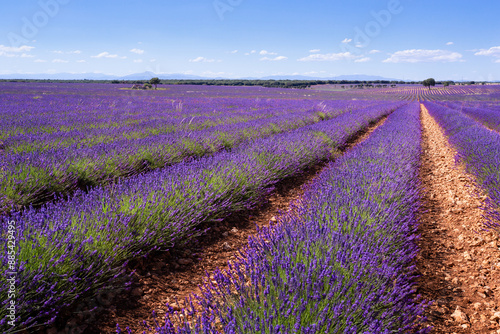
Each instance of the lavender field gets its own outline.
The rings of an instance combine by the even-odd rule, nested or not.
[[[321,163],[327,164],[288,213],[251,237],[229,270],[217,270],[193,299],[191,307],[176,309],[166,304],[167,313],[149,328],[155,333],[427,333],[425,309],[433,302],[421,299],[416,290],[419,214],[422,204],[422,184],[419,174],[422,153],[421,107],[425,107],[443,130],[451,145],[457,150],[457,163],[463,164],[486,197],[484,229],[500,233],[500,85],[436,87],[432,89],[411,85],[384,88],[335,90],[327,85],[310,89],[168,85],[159,90],[131,90],[129,85],[58,83],[1,83],[0,88],[0,278],[0,326],[2,332],[42,332],[61,323],[80,301],[115,291],[128,291],[134,278],[126,269],[131,261],[158,252],[181,247],[206,233],[210,226],[232,215],[262,206],[277,184]],[[383,123],[362,142],[345,150],[371,126]],[[15,293],[15,329],[9,323],[11,293]],[[118,324],[116,332],[128,332]]]

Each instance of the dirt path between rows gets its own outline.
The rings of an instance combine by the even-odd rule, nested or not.
[[[418,292],[427,300],[435,300],[427,313],[428,323],[435,328],[431,333],[500,333],[500,240],[497,233],[484,231],[484,220],[481,208],[485,197],[477,193],[473,177],[464,171],[464,167],[455,164],[455,151],[449,144],[439,125],[428,113],[425,107],[421,105],[421,115],[423,134],[423,146],[420,176],[423,188],[423,205],[420,219],[421,223],[419,244],[421,251],[417,258],[417,271],[421,276],[418,280]]]
[[[117,322],[123,332],[128,326],[133,333],[142,333],[145,329],[141,323],[144,319],[149,325],[153,324],[152,310],[155,310],[158,316],[157,320],[162,325],[166,308],[165,304],[169,303],[176,309],[175,303],[176,299],[183,305],[182,301],[192,293],[199,293],[199,286],[206,277],[206,273],[212,273],[218,267],[223,270],[228,268],[228,262],[232,261],[239,250],[247,244],[248,236],[256,234],[256,226],[262,227],[274,222],[280,213],[287,212],[293,202],[299,199],[307,187],[326,166],[326,161],[306,171],[302,174],[279,183],[273,193],[269,198],[269,202],[260,208],[234,216],[218,224],[211,224],[212,230],[192,244],[182,250],[154,255],[154,259],[135,264],[136,274],[136,282],[130,293],[121,298],[105,312],[99,316],[99,321],[85,328],[85,333],[116,333]],[[344,152],[366,139],[374,130],[385,122],[386,116],[361,134],[355,140],[342,150]]]

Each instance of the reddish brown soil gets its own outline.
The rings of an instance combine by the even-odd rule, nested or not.
[[[417,260],[417,268],[421,276],[418,281],[418,292],[426,299],[435,301],[428,311],[429,325],[434,327],[433,333],[500,333],[500,241],[497,233],[484,231],[484,221],[481,208],[485,197],[479,192],[471,175],[466,173],[463,166],[455,164],[455,151],[449,144],[440,127],[422,105],[423,151],[421,173],[421,180],[424,188],[420,230],[421,238],[419,242],[421,250]]]

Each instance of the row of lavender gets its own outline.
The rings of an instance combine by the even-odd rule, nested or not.
[[[465,163],[466,169],[475,176],[478,183],[488,196],[487,203],[487,216],[490,227],[500,230],[500,170],[498,166],[500,165],[500,134],[494,131],[489,130],[473,119],[467,116],[469,114],[473,117],[477,117],[484,120],[481,115],[483,115],[483,110],[475,111],[465,107],[465,113],[458,110],[449,108],[435,103],[424,103],[429,112],[437,121],[442,127],[449,138],[450,142],[457,150],[459,160]],[[499,118],[494,113],[484,113],[486,119],[492,119]]]
[[[54,149],[71,146],[77,142],[79,147],[91,146],[102,142],[106,143],[121,139],[144,138],[151,135],[174,132],[180,129],[189,130],[198,130],[221,124],[227,124],[280,115],[285,112],[311,109],[316,101],[291,101],[281,100],[259,101],[247,99],[193,98],[180,101],[173,100],[169,97],[144,98],[136,99],[122,96],[88,97],[76,95],[50,95],[35,99],[31,96],[25,95],[3,94],[4,100],[0,102],[3,121],[0,127],[0,137],[9,152],[18,153],[28,151]]]
[[[190,162],[183,162],[169,167],[122,180],[108,187],[93,188],[88,193],[78,192],[71,198],[48,204],[39,209],[30,209],[12,214],[9,219],[15,222],[19,232],[17,263],[18,272],[16,284],[19,288],[18,313],[23,326],[32,326],[41,321],[54,321],[60,310],[81,296],[97,293],[100,287],[110,285],[115,278],[121,277],[123,268],[127,260],[158,248],[169,248],[203,232],[195,229],[199,223],[224,218],[231,212],[256,205],[261,197],[267,193],[275,182],[329,157],[347,142],[352,135],[364,128],[371,122],[387,114],[404,103],[386,103],[378,107],[346,113],[334,119],[307,126],[293,131],[245,143],[230,152],[226,151]],[[1,246],[2,278],[7,266],[7,238],[2,234]],[[7,282],[2,282],[0,293],[2,301],[2,326],[5,326],[5,306],[7,290]],[[8,221],[4,220],[1,227],[2,232],[6,230]]]
[[[4,83],[0,83],[0,113],[2,120],[0,124],[0,140],[5,141],[11,137],[16,137],[16,142],[30,139],[29,134],[38,135],[51,134],[53,139],[65,136],[65,132],[82,130],[95,131],[95,135],[108,128],[133,126],[132,130],[138,132],[138,135],[146,135],[149,128],[158,128],[157,123],[164,126],[167,131],[176,130],[169,127],[172,125],[179,126],[182,119],[195,117],[194,123],[215,122],[220,124],[220,119],[231,118],[241,112],[275,110],[279,112],[297,111],[297,106],[303,107],[312,105],[324,99],[320,98],[305,99],[312,94],[299,94],[289,90],[285,93],[278,89],[266,89],[265,99],[259,97],[262,90],[258,88],[248,88],[245,93],[235,87],[217,87],[206,92],[206,88],[184,86],[182,88],[169,86],[163,91],[146,93],[120,89],[116,86],[104,85],[52,85],[46,86],[33,84],[25,85],[14,84],[15,90],[10,92]],[[81,139],[87,132],[75,134]],[[360,101],[351,101],[352,105],[360,104]],[[195,89],[190,91],[184,87]],[[331,96],[325,99],[331,100]]]
[[[250,104],[235,100],[231,105],[239,108],[239,112],[233,112],[232,116],[222,117],[210,127],[201,125],[206,123],[206,119],[200,123],[194,124],[194,128],[183,128],[177,124],[187,118],[155,123],[156,129],[149,120],[146,127],[151,127],[147,136],[140,135],[128,126],[119,126],[108,129],[97,128],[98,133],[83,134],[89,129],[84,127],[73,131],[62,131],[46,135],[58,137],[62,134],[67,136],[73,144],[67,146],[16,153],[9,152],[9,147],[19,140],[34,136],[26,145],[34,141],[42,146],[46,144],[42,138],[36,138],[36,134],[13,136],[0,163],[2,179],[0,183],[0,212],[8,210],[13,206],[39,205],[54,198],[54,194],[64,195],[80,187],[93,186],[107,183],[120,177],[128,176],[164,167],[191,157],[197,157],[216,152],[222,149],[228,149],[242,142],[286,131],[334,117],[343,112],[360,107],[359,103],[347,101],[317,103],[309,101],[266,102],[255,111],[249,111],[254,102]],[[139,115],[134,114],[133,120],[139,117],[155,119],[153,112],[146,112]],[[79,142],[83,137],[104,142],[83,145]],[[170,133],[162,133],[162,128],[167,122],[169,127],[180,128]],[[101,116],[106,117],[119,113],[113,111]],[[113,138],[105,139],[104,131]],[[229,103],[228,104],[218,109],[227,110]],[[153,134],[153,130],[161,133]],[[31,122],[26,128],[32,127]],[[77,107],[75,113],[80,113]]]
[[[442,102],[438,104],[448,107],[459,110],[489,128],[498,132],[500,132],[500,104],[496,103],[480,102],[464,102],[460,103],[452,102]]]
[[[202,290],[202,296],[196,297],[202,310],[198,312],[192,307],[181,311],[183,318],[171,308],[162,325],[157,324],[155,330],[159,333],[376,333],[428,332],[421,327],[424,304],[416,300],[412,281],[414,277],[413,262],[417,252],[416,239],[417,212],[419,199],[418,180],[421,135],[418,103],[414,102],[391,113],[385,123],[366,140],[329,165],[308,189],[294,211],[278,221],[276,225],[262,230],[256,237],[252,238],[240,259],[226,272],[216,272],[213,279],[208,278]],[[185,324],[175,330],[173,320]]]

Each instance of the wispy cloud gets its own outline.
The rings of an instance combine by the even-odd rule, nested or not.
[[[474,55],[479,56],[489,56],[497,58],[500,58],[500,46],[496,46],[488,49],[481,49],[475,53],[474,54]],[[495,62],[497,62],[496,60]]]
[[[111,54],[108,52],[103,52],[99,54],[94,56],[91,56],[91,58],[118,58],[118,55],[116,54]]]
[[[346,38],[345,39],[340,42],[345,44],[348,43],[349,43],[353,40],[352,39]]]
[[[25,52],[28,52],[35,48],[34,47],[25,45],[23,46],[17,47],[13,47],[2,45],[0,45],[0,56],[11,57],[32,57],[31,55],[27,55]],[[23,52],[20,56],[18,53],[20,53]]]
[[[80,50],[68,51],[56,50],[51,51],[56,54],[80,54],[83,52]]]
[[[358,63],[362,62],[366,62],[370,60],[372,58],[366,57],[365,57],[358,59],[354,60],[354,62],[358,62]]]
[[[78,60],[75,62],[80,63],[86,63],[86,60]]]
[[[379,50],[374,49],[374,50],[369,51],[369,54],[374,54],[382,52]]]
[[[313,49],[308,51],[311,53],[317,53],[321,51],[320,49]]]
[[[265,50],[262,50],[258,53],[261,55],[276,55],[278,54],[274,52],[270,52]]]
[[[54,59],[53,58],[52,63],[68,63],[69,61],[61,59]]]
[[[398,51],[390,55],[390,57],[382,61],[388,63],[408,63],[431,62],[452,62],[463,61],[460,53],[443,50],[434,50],[414,49],[408,50]]]
[[[144,61],[141,59],[134,59],[133,62],[136,63],[141,63]]]
[[[35,59],[34,62],[39,63],[44,63],[47,61],[45,60],[39,59]]]
[[[234,50],[229,53],[233,54],[238,53],[238,50]]]
[[[453,42],[449,41],[451,42],[447,42],[446,45],[452,45],[455,43]]]
[[[11,47],[3,45],[0,45],[0,52],[12,52],[16,53],[23,52],[28,52],[35,48],[35,47],[25,45],[18,47]]]
[[[204,57],[200,57],[202,56],[195,58],[194,59],[190,59],[189,62],[206,62],[208,63],[215,62],[215,59],[208,59]]]
[[[143,54],[145,51],[141,49],[135,48],[134,48],[130,50],[130,52],[138,54]]]
[[[330,61],[349,60],[359,59],[363,57],[362,56],[358,56],[353,54],[349,52],[342,52],[344,53],[340,53],[318,54],[314,54],[298,59],[298,61]]]
[[[265,57],[260,58],[261,61],[278,61],[287,60],[288,58],[289,57],[282,56],[278,56],[273,58]]]

